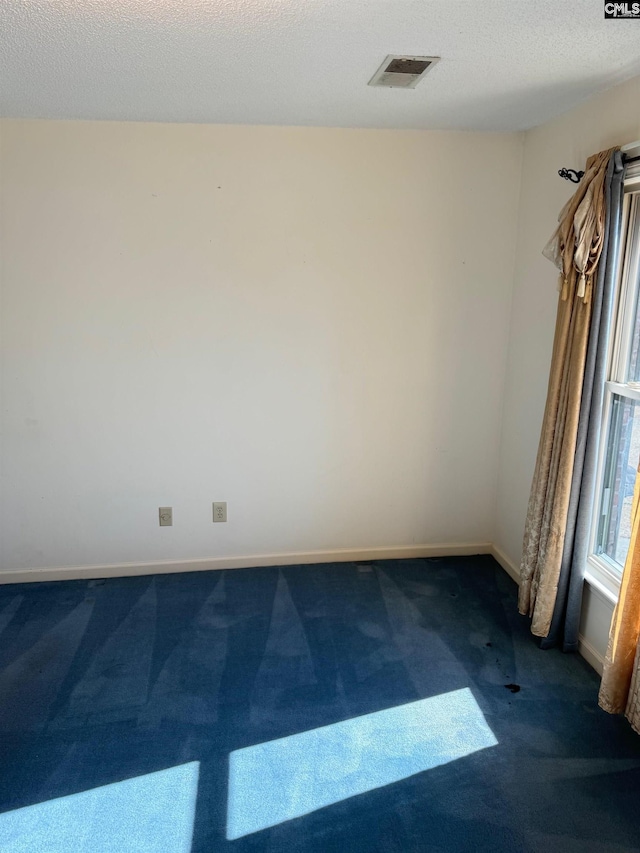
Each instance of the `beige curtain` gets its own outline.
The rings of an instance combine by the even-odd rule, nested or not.
[[[605,181],[608,164],[614,148],[589,157],[584,176],[576,192],[561,212],[557,231],[543,253],[560,268],[560,293],[546,406],[525,527],[519,596],[519,611],[532,617],[532,633],[543,638],[548,635],[554,610],[560,572],[569,502],[591,314],[591,293],[603,245],[606,215]]]
[[[625,713],[634,729],[640,734],[640,525],[640,475],[636,480],[632,511],[632,535],[622,581],[619,600],[614,614],[599,697],[599,706],[611,713]]]

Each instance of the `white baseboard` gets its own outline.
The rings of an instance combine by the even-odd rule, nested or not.
[[[601,655],[581,633],[578,639],[578,650],[580,655],[590,664],[593,669],[601,675],[603,674],[604,664],[604,659]]]
[[[578,652],[590,665],[597,672],[602,675],[604,664],[604,660],[602,656],[594,647],[587,638],[580,633],[578,643]],[[501,548],[493,544],[491,548],[491,554],[502,567],[516,583],[519,583],[520,575],[519,567],[509,558]]]
[[[490,552],[494,558],[517,584],[520,580],[520,574],[519,567],[514,563],[510,559],[501,548],[493,544]]]
[[[19,569],[0,572],[0,584],[49,581],[110,578],[156,574],[272,566],[392,559],[423,558],[447,556],[465,556],[493,553],[490,542],[477,543],[448,543],[390,547],[380,547],[285,553],[260,555],[216,557],[204,559],[101,565]]]

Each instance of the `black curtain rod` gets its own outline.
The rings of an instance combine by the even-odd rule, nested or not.
[[[558,171],[559,176],[574,183],[578,184],[585,173],[584,171],[578,171],[564,167]]]
[[[585,173],[584,171],[580,171],[563,167],[558,172],[559,176],[574,183],[579,183]],[[640,160],[640,155],[632,157],[623,154],[625,164],[635,162]]]

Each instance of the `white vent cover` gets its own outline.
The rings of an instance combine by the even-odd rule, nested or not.
[[[440,57],[412,56],[400,56],[388,55],[369,82],[370,86],[413,89],[431,68],[439,61]]]

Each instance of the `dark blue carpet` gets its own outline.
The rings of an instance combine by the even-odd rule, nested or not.
[[[640,849],[640,740],[623,719],[608,716],[597,708],[598,679],[581,658],[538,649],[516,609],[516,587],[490,557],[475,557],[241,570],[0,587],[0,852],[5,853],[206,853],[231,851],[389,853],[404,851],[550,851],[615,853]]]

